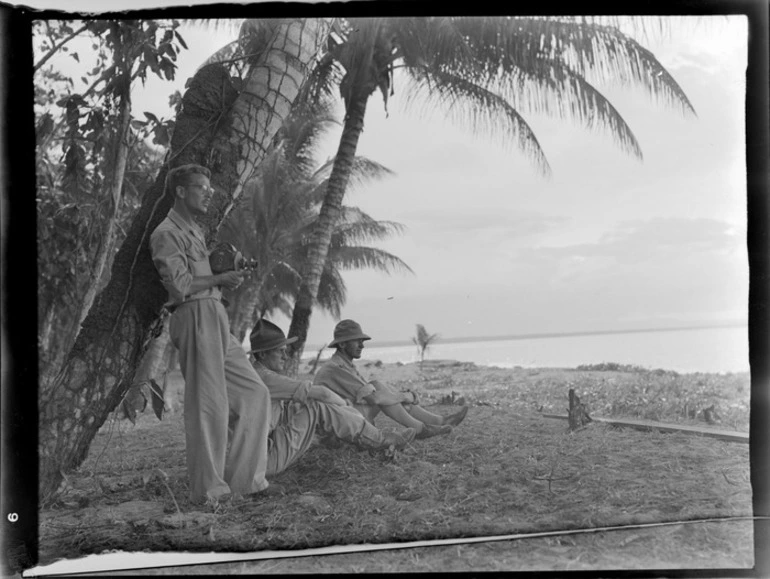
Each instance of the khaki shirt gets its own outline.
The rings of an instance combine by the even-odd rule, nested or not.
[[[280,401],[305,403],[311,386],[311,381],[301,381],[275,372],[269,369],[262,364],[257,362],[254,367],[258,374],[269,390],[272,403],[272,411],[270,429],[272,431],[277,427],[281,420],[282,416],[287,414],[283,410],[285,404]]]
[[[153,262],[160,275],[162,283],[169,293],[169,305],[176,305],[196,299],[211,298],[220,299],[222,294],[220,287],[213,287],[190,295],[190,288],[194,277],[212,276],[204,234],[197,224],[187,222],[173,207],[165,219],[153,232],[150,238],[150,246]]]
[[[365,404],[364,398],[375,392],[374,386],[365,379],[358,371],[352,362],[342,355],[338,351],[319,369],[315,376],[313,384],[325,386],[342,397],[356,404]]]

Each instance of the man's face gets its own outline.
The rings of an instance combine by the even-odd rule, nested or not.
[[[262,364],[268,369],[278,373],[282,373],[284,368],[284,364],[286,360],[286,346],[281,346],[281,347],[270,350],[264,353],[261,359]]]
[[[360,359],[362,351],[364,347],[364,339],[356,339],[347,341],[340,344],[342,350],[349,358],[354,359]]]
[[[212,195],[214,190],[210,185],[209,178],[201,174],[194,174],[189,177],[189,184],[181,188],[183,191],[182,198],[184,203],[191,214],[197,216],[204,215],[207,213]]]

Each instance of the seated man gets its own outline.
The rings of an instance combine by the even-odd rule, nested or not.
[[[286,352],[285,346],[296,341],[297,337],[288,339],[278,326],[266,320],[260,320],[250,336],[251,353],[254,357],[254,368],[267,387],[271,400],[271,417],[269,429],[267,475],[273,475],[283,471],[310,448],[317,430],[355,444],[360,447],[371,450],[394,448],[401,449],[414,439],[416,431],[408,428],[399,434],[384,433],[365,420],[361,414],[351,407],[341,398],[326,388],[282,375]]]
[[[323,385],[348,401],[372,423],[380,411],[402,425],[417,430],[416,438],[421,439],[448,433],[463,420],[468,410],[467,405],[455,414],[445,417],[431,413],[419,406],[416,395],[410,391],[399,391],[376,380],[368,381],[358,372],[353,363],[354,359],[360,358],[364,346],[363,342],[372,338],[362,332],[361,326],[353,320],[343,320],[336,325],[334,332],[334,339],[328,347],[336,347],[336,353],[317,371],[313,384]]]

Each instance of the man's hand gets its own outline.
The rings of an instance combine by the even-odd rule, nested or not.
[[[418,398],[415,392],[407,389],[401,392],[404,397],[403,403],[410,404],[418,404]]]
[[[217,279],[217,285],[220,285],[228,289],[235,290],[242,282],[246,273],[239,271],[229,271],[224,273],[218,274],[215,276]]]

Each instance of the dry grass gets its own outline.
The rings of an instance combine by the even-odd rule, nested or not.
[[[716,402],[723,420],[720,428],[748,429],[748,375],[686,375],[633,371],[492,369],[453,363],[426,363],[422,373],[414,365],[365,368],[374,376],[416,389],[426,405],[462,396],[472,407],[465,422],[449,436],[417,442],[391,460],[346,446],[336,450],[316,446],[294,466],[274,479],[287,491],[285,496],[205,510],[188,502],[181,411],[159,422],[148,412],[133,426],[124,422],[105,425],[81,470],[69,477],[69,487],[58,506],[41,514],[40,563],[113,549],[127,550],[248,551],[272,549],[290,550],[334,545],[369,544],[547,531],[751,514],[748,446],[681,434],[644,433],[596,424],[573,434],[566,431],[566,422],[542,419],[537,411],[565,411],[568,387],[574,387],[597,415],[651,418],[644,408],[655,407],[657,420],[694,422],[680,411],[684,400],[701,408]],[[375,572],[627,568],[746,568],[753,564],[751,523],[725,522],[454,546],[426,547],[370,553],[308,557],[186,568],[183,572],[272,573]],[[435,412],[453,412],[448,404],[433,404]],[[378,425],[389,429],[396,424],[381,416]]]

